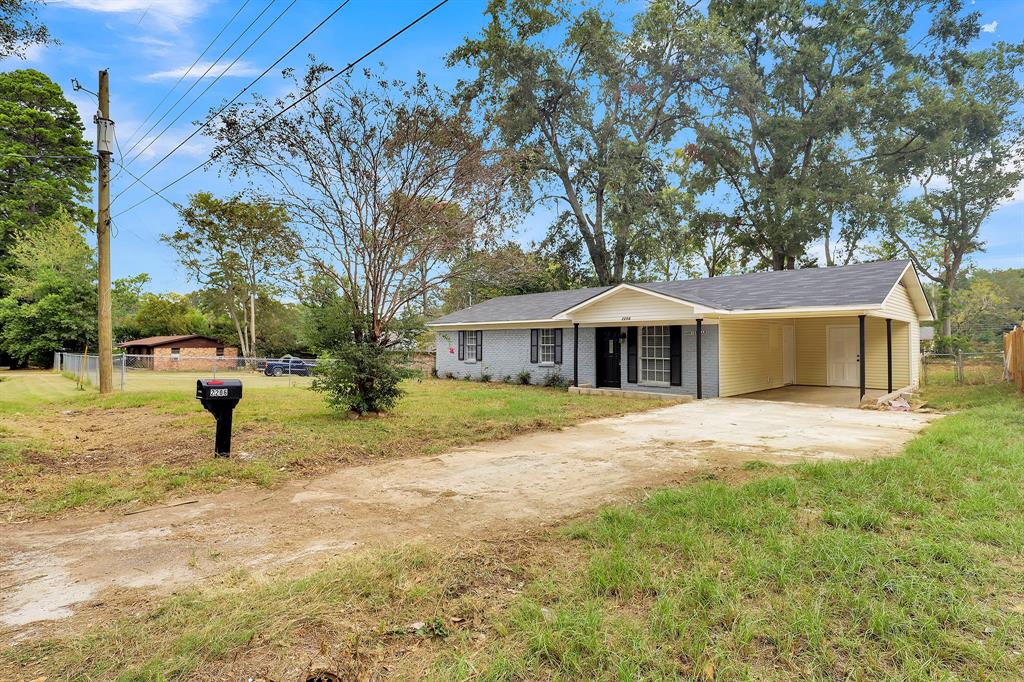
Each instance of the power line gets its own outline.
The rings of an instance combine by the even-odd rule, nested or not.
[[[233,97],[214,113],[208,116],[204,122],[196,128],[185,138],[142,174],[137,180],[141,181],[141,177],[145,177],[213,121],[231,105],[235,102],[311,36],[315,33],[352,0],[344,0],[344,1],[277,59]],[[114,201],[130,189],[135,184],[134,182],[116,195]],[[290,9],[291,5],[286,10]]]
[[[249,4],[250,0],[245,0],[238,9],[222,27],[215,37],[211,40],[196,59],[165,94],[161,100],[150,111],[129,137],[126,144],[131,144],[135,138],[136,135],[163,104],[171,94],[186,77],[190,74],[192,70],[219,39],[242,11]]]
[[[129,155],[167,116],[206,76],[219,62],[227,53],[257,22],[270,8],[277,0],[271,0],[243,30],[221,53],[175,102],[132,146],[128,151]],[[156,138],[152,139],[146,147],[147,150],[159,137],[159,134]],[[133,157],[134,161],[142,152]]]
[[[319,85],[262,123],[258,125],[242,136],[227,145],[232,146],[244,140],[308,98],[327,85],[385,46],[446,4],[450,0],[442,0],[375,46]],[[159,192],[165,191],[204,166],[209,162],[202,162],[166,185],[160,188]],[[130,211],[151,199],[156,194],[151,194],[115,215],[119,216]]]

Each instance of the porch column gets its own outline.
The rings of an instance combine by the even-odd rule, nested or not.
[[[579,386],[578,377],[578,354],[579,350],[578,335],[579,323],[573,323],[573,347],[574,351],[573,356],[573,386],[577,387]]]
[[[860,398],[863,399],[866,393],[866,359],[865,354],[866,350],[865,335],[865,329],[866,315],[858,315],[859,323],[859,382]]]
[[[702,353],[701,349],[702,325],[702,318],[696,318],[696,339],[695,343],[696,359],[696,399],[702,399]]]
[[[893,391],[893,362],[892,339],[892,320],[887,317],[886,322],[887,356],[887,385],[889,394]]]

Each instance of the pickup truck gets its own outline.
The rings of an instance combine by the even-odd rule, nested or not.
[[[264,368],[264,374],[268,376],[280,376],[287,375],[308,376],[316,366],[316,362],[304,360],[300,358],[292,357],[290,358],[283,358],[278,361],[273,361],[267,362]]]

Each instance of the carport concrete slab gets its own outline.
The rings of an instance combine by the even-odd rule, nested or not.
[[[747,399],[841,407],[848,407],[857,408],[860,404],[859,388],[790,385],[783,387],[745,394],[736,397]],[[868,389],[865,394],[866,398],[876,399],[886,394],[884,390]]]

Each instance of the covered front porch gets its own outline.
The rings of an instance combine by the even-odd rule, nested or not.
[[[859,388],[823,386],[810,386],[788,385],[778,388],[744,394],[736,397],[765,401],[855,408],[862,404]],[[864,397],[873,400],[883,397],[887,393],[879,389],[868,389]]]

